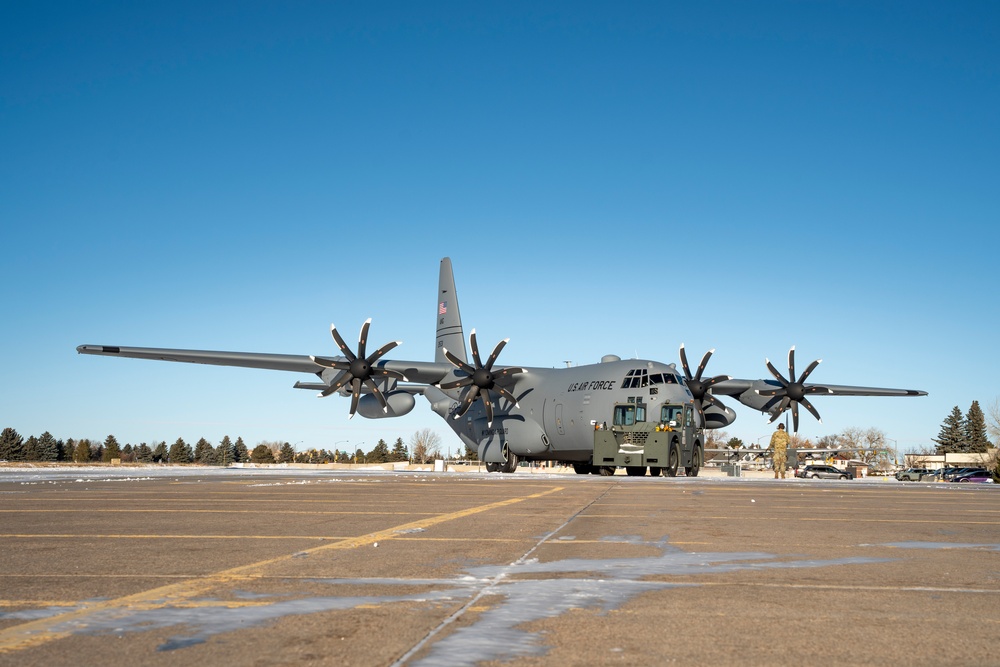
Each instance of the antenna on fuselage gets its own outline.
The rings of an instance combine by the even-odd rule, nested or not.
[[[567,368],[570,368],[572,364],[572,361],[568,360],[565,360],[564,362]]]

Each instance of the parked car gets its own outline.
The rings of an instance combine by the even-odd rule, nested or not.
[[[907,469],[896,473],[895,478],[900,481],[919,481],[924,476],[932,473],[931,469],[921,468],[909,468]]]
[[[993,482],[991,473],[984,469],[975,469],[955,476],[950,480],[951,482],[966,483],[974,482],[981,483],[991,483]]]
[[[943,474],[943,480],[950,481],[957,477],[969,473],[984,470],[981,466],[968,466],[966,467],[959,467],[947,469]]]
[[[796,471],[795,476],[802,478],[844,479],[854,479],[854,475],[848,471],[842,470],[830,465],[808,465]]]

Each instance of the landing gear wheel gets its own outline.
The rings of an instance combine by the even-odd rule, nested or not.
[[[600,469],[600,476],[612,476],[615,474],[616,468],[615,466],[601,466]]]
[[[685,468],[685,472],[688,477],[697,477],[700,472],[702,452],[700,445],[696,444],[694,450],[692,457],[691,466]]]
[[[486,469],[488,473],[498,472],[500,464],[493,462],[486,462]]]
[[[670,446],[668,457],[668,465],[663,470],[664,474],[669,477],[675,477],[678,471],[680,458],[679,447],[676,439]]]
[[[628,476],[644,476],[646,473],[646,467],[630,466],[626,466],[626,472]]]
[[[507,459],[504,463],[498,464],[500,472],[507,473],[515,473],[518,463],[518,458],[515,454],[508,452],[507,455]]]
[[[649,471],[650,475],[654,477],[661,476],[663,469],[660,467],[656,467],[650,466]]]

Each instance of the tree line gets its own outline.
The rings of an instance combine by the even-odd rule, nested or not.
[[[974,400],[968,410],[964,415],[958,406],[954,406],[952,410],[944,420],[937,438],[932,439],[936,446],[936,453],[940,455],[951,453],[985,453],[991,447],[985,415],[978,401]]]
[[[121,445],[115,435],[108,435],[104,442],[87,439],[57,439],[47,431],[40,436],[23,437],[14,429],[9,427],[0,432],[0,461],[17,462],[63,462],[86,463],[119,461],[123,463],[160,463],[214,465],[225,466],[234,463],[365,463],[410,462],[424,464],[440,457],[440,437],[430,429],[423,429],[412,434],[409,449],[402,438],[397,438],[391,450],[384,439],[380,439],[370,451],[366,452],[360,448],[352,452],[345,450],[310,449],[299,453],[289,442],[260,442],[250,451],[241,436],[234,441],[226,434],[216,447],[201,437],[193,447],[180,437],[169,447],[165,441]],[[475,452],[466,448],[466,458],[475,460]]]

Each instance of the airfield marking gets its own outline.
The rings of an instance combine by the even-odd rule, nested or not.
[[[545,491],[421,519],[360,536],[349,538],[266,560],[163,586],[112,600],[86,603],[79,609],[0,630],[0,654],[26,649],[73,635],[71,630],[54,631],[51,627],[85,619],[94,612],[125,607],[131,609],[156,609],[182,602],[221,583],[258,578],[262,568],[309,554],[335,549],[350,549],[404,536],[401,531],[425,528],[492,510],[501,508],[562,491],[566,487],[554,487]]]

